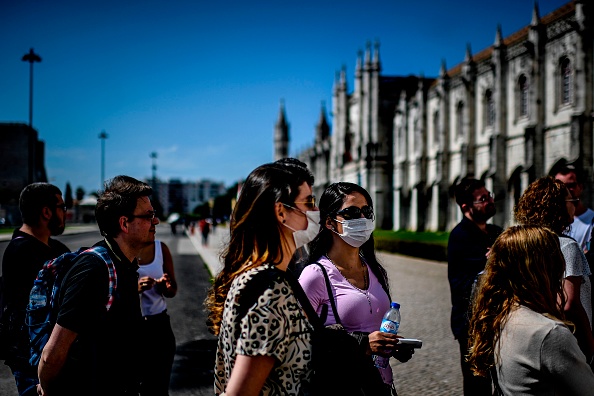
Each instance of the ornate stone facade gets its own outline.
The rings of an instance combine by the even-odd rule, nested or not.
[[[321,132],[321,125],[328,125],[323,108],[314,144],[298,156],[311,167],[316,177],[316,192],[318,196],[329,183],[340,180],[358,183],[369,191],[374,201],[378,226],[385,229],[432,230],[450,230],[461,218],[452,195],[452,187],[461,179],[468,176],[483,179],[496,196],[497,214],[493,222],[502,225],[511,225],[513,206],[530,182],[548,173],[559,162],[571,162],[583,168],[587,177],[585,198],[589,206],[594,206],[593,172],[594,30],[594,6],[584,0],[575,0],[541,18],[535,4],[530,25],[504,38],[497,27],[493,45],[473,55],[469,47],[463,62],[448,70],[443,62],[438,78],[426,78],[422,76],[392,77],[381,75],[379,44],[368,45],[364,54],[358,54],[353,92],[348,93],[345,70],[340,71],[335,79],[332,108],[333,120],[332,134]]]

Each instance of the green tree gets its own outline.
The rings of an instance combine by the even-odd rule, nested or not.
[[[85,195],[85,191],[81,186],[77,187],[77,188],[75,193],[77,201],[79,201],[79,202],[83,200]]]
[[[67,182],[65,191],[64,196],[65,204],[68,209],[71,209],[73,206],[73,199],[72,190],[71,186],[69,182]]]

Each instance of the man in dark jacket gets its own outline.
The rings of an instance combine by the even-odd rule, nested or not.
[[[59,309],[55,327],[42,353],[38,371],[40,382],[39,393],[48,396],[100,395],[121,396],[138,395],[138,334],[141,317],[138,293],[137,257],[141,249],[154,243],[156,226],[159,221],[148,197],[153,193],[149,185],[127,176],[118,176],[108,182],[98,200],[95,212],[100,231],[105,238],[95,245],[105,248],[114,264],[117,282],[113,295],[114,299],[110,309],[106,309],[110,275],[105,262],[94,255],[82,255],[78,257],[64,279],[59,300]]]
[[[12,239],[5,251],[2,264],[3,283],[4,287],[3,298],[6,304],[5,315],[9,330],[8,339],[9,348],[5,364],[9,366],[14,376],[19,396],[36,396],[37,368],[29,364],[30,351],[28,330],[25,326],[25,312],[31,288],[36,277],[45,262],[69,251],[66,245],[50,237],[62,234],[65,228],[66,208],[60,188],[47,183],[34,183],[25,187],[20,194],[19,204],[23,225],[13,233]]]
[[[461,364],[464,383],[464,395],[480,396],[485,395],[492,395],[490,378],[475,377],[471,371],[469,365],[465,360],[465,356],[468,352],[468,341],[470,298],[473,284],[478,274],[484,270],[487,259],[486,255],[495,240],[502,231],[501,227],[486,223],[495,213],[495,208],[493,196],[485,187],[484,182],[474,179],[464,179],[456,186],[455,193],[456,201],[462,211],[463,219],[451,232],[448,243],[448,279],[450,284],[452,305],[451,322],[452,331],[460,346]]]

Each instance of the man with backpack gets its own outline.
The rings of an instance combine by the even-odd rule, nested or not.
[[[51,237],[62,234],[65,228],[66,208],[60,189],[52,184],[44,183],[34,183],[25,187],[20,194],[19,204],[23,225],[13,233],[12,239],[5,251],[2,263],[3,300],[0,341],[6,365],[10,367],[15,379],[19,396],[37,396],[36,387],[38,382],[37,367],[29,364],[30,351],[28,330],[25,325],[25,312],[33,282],[37,274],[45,262],[69,251],[65,245]]]
[[[141,315],[139,302],[138,269],[137,258],[142,248],[154,243],[156,226],[159,222],[149,198],[152,193],[150,186],[129,176],[117,176],[106,183],[105,188],[98,200],[95,211],[96,219],[104,239],[94,246],[107,253],[114,268],[113,272],[109,270],[106,261],[94,254],[81,254],[74,260],[71,268],[64,277],[58,292],[56,324],[41,354],[38,371],[40,382],[38,393],[46,396],[95,395],[108,395],[113,396],[138,395],[138,377],[137,372],[139,351],[138,334]],[[110,306],[108,302],[113,298]]]

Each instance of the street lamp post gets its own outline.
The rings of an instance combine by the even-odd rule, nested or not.
[[[35,54],[32,47],[29,52],[22,57],[22,61],[30,62],[30,79],[29,102],[29,126],[32,127],[33,109],[33,64],[36,62],[41,62],[42,59],[39,55]]]
[[[105,181],[105,141],[108,137],[108,134],[103,130],[99,135],[99,139],[101,139],[101,187],[102,189]]]

